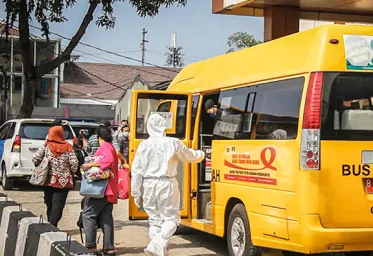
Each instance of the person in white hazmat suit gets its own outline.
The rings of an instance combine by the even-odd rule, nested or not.
[[[141,142],[137,150],[131,169],[131,193],[134,198],[136,206],[140,208],[142,204],[149,218],[149,236],[151,240],[144,252],[153,255],[162,256],[167,255],[167,245],[170,237],[175,233],[180,222],[179,208],[180,204],[180,196],[177,179],[176,181],[178,161],[193,163],[201,162],[205,158],[205,153],[200,150],[188,149],[178,138],[165,137],[166,121],[160,114],[154,113],[148,118],[147,127],[149,138]]]

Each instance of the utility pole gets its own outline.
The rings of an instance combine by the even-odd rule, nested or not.
[[[145,43],[146,43],[150,42],[145,39],[146,37],[146,35],[148,31],[144,30],[146,29],[144,27],[142,34],[142,43],[139,45],[141,45],[142,55],[142,66],[144,66],[145,58],[145,53],[146,49],[145,47]]]

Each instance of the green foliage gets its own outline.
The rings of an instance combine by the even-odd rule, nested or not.
[[[50,23],[59,23],[67,21],[63,13],[69,8],[73,7],[77,2],[77,0],[28,0],[27,2],[29,19],[32,20],[34,17],[41,26],[42,30],[42,35],[48,39],[49,35],[49,27]],[[159,10],[162,6],[169,7],[173,5],[185,6],[188,0],[129,0],[129,2],[136,10],[139,16],[143,17],[148,16],[154,16],[158,14]],[[114,15],[114,9],[113,4],[117,2],[124,2],[124,0],[88,0],[89,4],[95,3],[101,5],[101,12],[96,21],[96,25],[102,27],[109,29],[115,26],[116,19]],[[24,0],[1,0],[5,5],[5,11],[7,14],[7,26],[10,27],[17,21],[17,17],[19,13],[19,2]]]
[[[227,43],[230,48],[229,49],[227,52],[227,53],[242,49],[249,47],[251,47],[259,44],[263,42],[259,41],[257,41],[254,37],[254,36],[246,32],[236,32],[228,37],[228,41]]]

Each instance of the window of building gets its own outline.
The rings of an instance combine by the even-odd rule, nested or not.
[[[16,75],[14,76],[13,76],[12,89],[11,91],[12,95],[12,103],[11,101],[12,106],[19,106],[21,105],[22,97],[22,76]]]
[[[52,60],[58,55],[56,47],[56,41],[52,41],[48,42],[44,40],[37,40],[36,43],[36,65],[43,65],[43,64]],[[58,69],[55,69],[51,71],[47,74],[51,74],[58,75]]]
[[[22,74],[23,73],[21,49],[18,37],[11,37],[6,45],[5,41],[0,39],[0,50],[5,46],[10,47],[9,54],[11,59],[8,61],[12,63],[13,70],[9,70],[10,77],[9,82],[8,96],[11,100],[10,101],[11,106],[20,107],[23,95]],[[35,105],[38,107],[58,107],[58,98],[59,68],[56,68],[39,80],[39,84],[36,90],[36,100]],[[58,44],[59,42],[55,40],[48,42],[44,39],[37,38],[39,39],[31,39],[30,50],[31,57],[35,65],[41,65],[47,61],[51,60],[57,56],[59,48]],[[8,63],[8,67],[12,66]]]

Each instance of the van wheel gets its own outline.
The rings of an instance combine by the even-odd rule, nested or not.
[[[9,178],[7,177],[7,173],[5,165],[3,163],[2,170],[2,175],[1,184],[4,190],[11,190],[13,186],[13,181]]]
[[[227,231],[227,238],[228,250],[229,256],[260,256],[260,249],[252,244],[250,228],[246,210],[242,204],[237,204],[232,210],[229,217]]]

